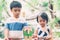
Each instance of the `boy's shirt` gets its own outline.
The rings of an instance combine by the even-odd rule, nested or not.
[[[24,36],[23,35],[23,31],[22,31],[25,25],[26,27],[27,25],[27,23],[24,18],[18,18],[17,20],[13,17],[11,17],[6,20],[5,29],[6,27],[9,31],[9,37],[14,37],[14,36],[18,38],[22,37],[21,38]]]

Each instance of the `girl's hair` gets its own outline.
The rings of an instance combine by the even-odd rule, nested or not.
[[[38,17],[40,17],[44,19],[44,21],[45,19],[48,24],[48,15],[44,12],[40,14],[37,16],[37,23],[38,21]]]

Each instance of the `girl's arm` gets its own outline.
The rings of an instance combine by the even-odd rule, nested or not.
[[[52,30],[53,29],[50,29],[49,34],[46,38],[47,39],[51,39],[52,40],[53,39]]]
[[[33,38],[36,38],[38,34],[38,29],[35,29],[33,36]]]
[[[50,38],[50,40],[53,40],[53,33],[51,28],[50,30],[50,34],[49,32]]]

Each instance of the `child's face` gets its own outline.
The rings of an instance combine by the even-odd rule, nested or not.
[[[38,17],[38,22],[43,28],[46,24],[46,19],[45,21],[42,17]]]
[[[15,7],[17,8],[12,8],[11,11],[12,12],[14,17],[18,18],[20,14],[21,10],[21,8]]]

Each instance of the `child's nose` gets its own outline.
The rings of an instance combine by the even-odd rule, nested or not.
[[[16,13],[19,14],[18,10]]]

